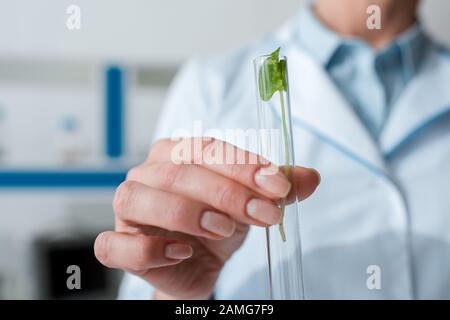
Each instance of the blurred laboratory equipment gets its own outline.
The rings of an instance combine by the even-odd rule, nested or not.
[[[80,133],[81,129],[80,126],[81,126],[80,122],[75,115],[69,115],[71,114],[62,116],[57,125],[57,129],[55,135],[57,152],[60,157],[60,162],[64,165],[74,165],[81,162],[83,158],[88,156],[89,149],[89,144],[84,140]]]
[[[6,142],[7,138],[6,121],[6,112],[5,108],[1,105],[0,106],[0,164],[4,162],[6,158],[7,149]]]

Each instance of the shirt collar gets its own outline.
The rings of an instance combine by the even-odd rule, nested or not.
[[[395,42],[382,51],[379,55],[390,51],[394,47],[400,51],[402,64],[403,66],[404,72],[409,73],[409,75],[405,75],[411,77],[416,74],[419,70],[421,66],[428,48],[430,47],[430,42],[423,30],[419,22],[418,22],[399,36],[395,41]]]
[[[374,56],[382,57],[383,56],[389,56],[389,52],[396,50],[400,50],[403,67],[413,73],[418,71],[428,46],[430,42],[419,22],[414,25],[397,37],[395,41],[387,47],[378,52],[373,51],[367,44],[356,38],[345,38],[334,32],[328,28],[318,20],[313,11],[312,4],[302,9],[298,18],[299,23],[297,31],[298,39],[302,48],[308,52],[312,57],[322,65],[326,67],[341,46],[356,47],[366,46],[368,50],[372,50]]]
[[[342,43],[343,39],[337,34],[326,27],[316,18],[311,5],[302,9],[298,18],[299,23],[298,32],[298,38],[302,47],[316,60],[322,65],[326,65],[331,59],[334,54]]]

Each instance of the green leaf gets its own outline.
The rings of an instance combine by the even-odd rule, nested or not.
[[[286,79],[286,60],[280,60],[279,56],[280,48],[278,48],[266,58],[260,67],[259,72],[259,90],[260,96],[262,100],[266,101],[270,100],[275,92],[280,91],[286,91],[287,86]]]

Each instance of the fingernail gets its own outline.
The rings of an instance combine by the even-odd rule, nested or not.
[[[287,179],[283,176],[278,173],[272,174],[264,174],[261,169],[256,172],[255,177],[255,183],[262,189],[270,193],[280,197],[286,197],[289,192],[291,185]]]
[[[320,185],[321,180],[321,176],[319,172],[315,169],[314,168],[310,168],[310,170],[314,171],[318,178],[318,182]]]
[[[208,231],[221,236],[225,237],[229,237],[234,233],[235,227],[235,222],[226,216],[225,215],[210,211],[205,211],[202,216],[200,220],[200,224],[202,228]]]
[[[177,243],[172,243],[165,246],[165,256],[170,259],[182,260],[187,259],[191,257],[193,253],[193,250],[191,246],[185,244]]]
[[[281,217],[281,209],[271,202],[255,198],[249,201],[247,205],[247,212],[249,216],[261,222],[266,224],[271,225],[278,223]]]

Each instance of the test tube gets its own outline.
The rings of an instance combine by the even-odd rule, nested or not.
[[[292,168],[295,163],[292,136],[292,131],[287,64],[287,58],[279,55],[279,48],[273,54],[255,58],[254,63],[254,69],[256,82],[257,104],[259,123],[259,152],[261,156],[281,168],[290,181],[293,189],[296,183],[291,177]],[[271,299],[286,299],[290,300],[304,299],[304,293],[300,228],[297,198],[292,199],[290,195],[289,200],[283,198],[279,204],[283,213],[279,224],[266,229],[270,287]],[[266,174],[272,174],[269,169]]]

